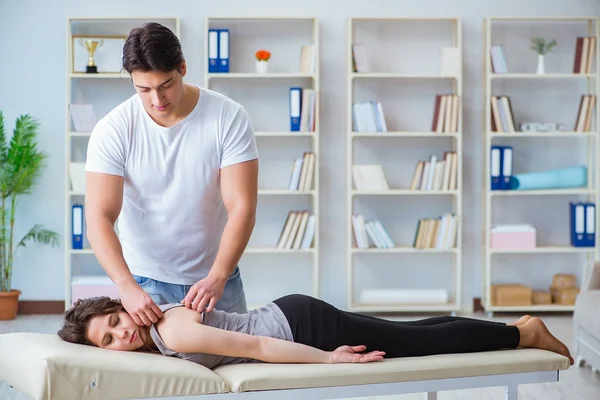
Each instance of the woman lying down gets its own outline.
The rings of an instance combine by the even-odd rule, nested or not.
[[[478,352],[522,347],[544,349],[564,355],[574,364],[568,348],[551,334],[541,320],[535,317],[525,316],[510,324],[459,317],[433,317],[416,321],[398,322],[342,311],[327,303],[309,296],[295,294],[279,298],[261,308],[240,314],[214,310],[208,313],[199,313],[180,304],[162,305],[163,317],[150,327],[137,325],[121,305],[120,301],[104,297],[79,300],[66,312],[64,325],[57,333],[65,341],[96,346],[113,350],[158,352],[192,361],[211,368],[226,364],[258,361],[274,363],[360,363],[377,361],[387,358],[422,356],[440,354]]]

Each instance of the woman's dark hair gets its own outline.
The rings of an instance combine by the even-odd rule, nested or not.
[[[175,70],[180,70],[181,65],[184,60],[180,42],[176,35],[168,28],[158,23],[152,22],[139,27],[132,29],[123,47],[122,62],[123,67],[130,75],[135,69],[142,72],[155,71],[169,72]]]
[[[65,320],[62,328],[57,333],[60,338],[68,342],[73,343],[89,345],[94,345],[89,339],[87,335],[88,326],[90,319],[96,316],[101,316],[124,310],[121,301],[116,299],[112,299],[106,296],[82,299],[78,299],[72,307],[65,312]]]

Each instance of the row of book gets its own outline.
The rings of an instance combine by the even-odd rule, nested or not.
[[[289,106],[290,128],[291,132],[315,132],[317,94],[313,88],[291,87],[289,90]]]
[[[279,249],[307,249],[313,247],[314,238],[316,227],[316,216],[307,210],[291,210],[288,214],[276,246]]]
[[[352,216],[353,240],[353,247],[364,249],[374,246],[378,248],[391,248],[395,247],[395,244],[381,222],[378,220],[373,220],[367,221],[362,214],[356,214]]]
[[[370,101],[355,102],[352,107],[353,109],[353,131],[358,132],[386,132],[388,131],[381,101],[368,100]]]
[[[421,160],[417,162],[410,185],[410,190],[436,191],[451,190],[457,190],[458,154],[454,151],[444,152],[443,159],[439,160],[436,155],[431,155],[428,161]]]
[[[459,113],[459,99],[457,94],[438,94],[435,98],[434,112],[431,131],[439,133],[455,133],[458,131]]]
[[[493,132],[514,132],[519,131],[515,120],[510,98],[511,97],[504,95],[490,97],[491,105],[491,126]],[[574,124],[573,131],[578,132],[589,132],[592,128],[593,115],[596,104],[596,96],[592,94],[582,94],[580,100],[576,119]]]
[[[207,50],[208,56],[208,73],[230,73],[231,55],[230,49],[231,33],[229,29],[220,29],[212,28],[208,30],[208,46]],[[299,71],[302,73],[314,73],[316,69],[316,63],[317,59],[316,48],[314,45],[304,45],[300,47],[299,62]],[[249,62],[254,59],[248,59]]]
[[[307,191],[311,190],[313,186],[316,156],[314,152],[304,152],[302,157],[294,159],[288,189],[294,191]]]
[[[573,67],[573,73],[578,74],[588,74],[592,73],[596,49],[596,36],[581,36],[576,38]],[[490,47],[490,56],[492,67],[492,71],[495,73],[508,73],[509,71],[505,49],[503,45],[494,45]]]
[[[586,36],[584,37],[577,37],[576,42],[576,47],[574,59],[573,73],[580,74],[588,74],[592,73],[592,69],[593,63],[595,57],[596,45],[596,36]]]
[[[453,213],[448,213],[439,217],[433,218],[422,218],[418,220],[416,232],[413,243],[413,247],[420,249],[450,249],[456,247],[456,243],[458,228],[458,217]]]

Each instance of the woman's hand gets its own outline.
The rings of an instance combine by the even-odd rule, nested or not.
[[[359,353],[367,349],[365,345],[351,346],[345,345],[339,347],[330,353],[331,363],[363,363],[368,362],[379,361],[383,359],[385,352],[381,351],[372,351],[368,353]]]

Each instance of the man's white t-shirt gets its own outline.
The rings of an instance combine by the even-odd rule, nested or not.
[[[227,220],[227,212],[222,201],[219,181],[220,169],[230,165],[258,158],[258,153],[253,128],[248,114],[242,106],[226,96],[201,87],[197,104],[190,114],[173,126],[163,127],[155,123],[145,110],[139,96],[135,94],[98,121],[90,137],[87,153],[86,171],[124,176],[124,192],[122,210],[118,220],[118,231],[124,257],[131,273],[170,283],[191,285],[206,276],[215,260],[223,230]]]

